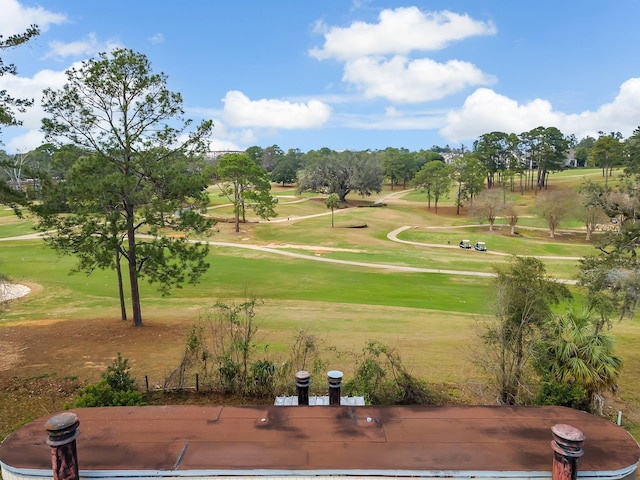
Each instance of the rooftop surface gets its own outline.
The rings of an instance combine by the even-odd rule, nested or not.
[[[551,448],[551,427],[556,424],[568,424],[585,432],[584,456],[579,459],[579,476],[602,476],[622,478],[634,472],[640,457],[640,447],[626,431],[605,419],[565,407],[462,407],[458,406],[412,407],[335,406],[319,407],[254,406],[248,407],[214,406],[150,406],[73,409],[80,421],[80,435],[77,440],[78,462],[81,474],[93,471],[143,471],[147,474],[185,476],[191,471],[203,475],[309,475],[338,474],[345,475],[458,476],[462,473],[486,477],[491,472],[503,472],[493,477],[510,476],[512,471],[532,477],[550,477],[553,454]],[[4,470],[13,474],[41,470],[51,472],[50,448],[46,443],[45,423],[51,415],[33,421],[10,434],[0,446],[0,461]]]

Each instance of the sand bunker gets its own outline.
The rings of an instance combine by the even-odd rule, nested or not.
[[[7,301],[19,298],[27,295],[31,292],[30,288],[24,285],[3,283],[0,283],[0,301]]]

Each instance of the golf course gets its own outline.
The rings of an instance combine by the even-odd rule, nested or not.
[[[409,372],[432,386],[451,403],[496,404],[491,382],[475,362],[481,348],[479,326],[492,316],[496,290],[492,286],[496,266],[507,264],[513,255],[537,257],[544,263],[548,275],[568,284],[578,306],[584,294],[575,283],[579,259],[594,253],[599,231],[587,243],[583,224],[577,219],[565,219],[551,239],[546,221],[537,215],[534,192],[505,192],[505,197],[517,207],[519,216],[514,236],[505,221],[499,217],[493,228],[463,207],[458,215],[451,196],[440,201],[437,212],[428,206],[424,191],[385,187],[381,193],[364,199],[352,193],[336,211],[328,210],[324,197],[273,184],[271,194],[278,198],[277,217],[267,221],[250,217],[234,232],[232,205],[211,185],[207,215],[218,221],[208,234],[187,239],[209,243],[209,268],[198,283],[175,290],[163,297],[152,284],[141,283],[143,327],[121,320],[116,275],[112,270],[70,274],[76,263],[74,256],[59,256],[33,231],[34,219],[27,214],[18,219],[9,208],[0,212],[0,269],[12,283],[28,286],[30,294],[8,302],[0,316],[0,439],[26,421],[64,408],[80,385],[95,381],[119,353],[130,362],[131,372],[141,387],[161,385],[181,361],[189,328],[216,302],[231,304],[255,297],[259,302],[255,313],[257,354],[276,362],[286,357],[297,333],[304,332],[326,347],[325,362],[329,368],[344,371],[347,381],[353,370],[353,358],[372,339],[396,349]],[[607,399],[606,414],[613,419],[622,411],[622,424],[638,437],[640,422],[640,324],[637,318],[614,323],[611,331],[624,364],[617,395]],[[580,168],[552,174],[548,188],[577,190],[586,177],[599,182],[601,170]],[[485,243],[487,251],[458,248],[462,239]],[[322,386],[325,379],[319,378],[313,383]]]

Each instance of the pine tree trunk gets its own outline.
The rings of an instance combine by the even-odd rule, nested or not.
[[[137,270],[136,252],[135,231],[134,226],[133,207],[130,205],[126,205],[125,208],[127,216],[128,253],[127,251],[131,297],[133,316],[133,326],[142,326],[142,319],[140,297]]]
[[[124,290],[122,274],[121,263],[120,265],[121,257],[119,248],[116,252],[116,268],[118,283],[118,287],[120,303],[121,313],[121,320],[126,321],[127,319],[127,314],[125,301],[124,294]]]

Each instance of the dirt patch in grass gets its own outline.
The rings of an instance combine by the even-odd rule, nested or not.
[[[167,323],[148,321],[144,327],[133,327],[129,322],[111,319],[100,318],[88,320],[41,321],[2,327],[0,331],[0,440],[17,427],[34,418],[64,409],[64,405],[72,401],[78,388],[88,383],[97,381],[106,367],[112,363],[118,352],[130,360],[133,374],[142,385],[145,374],[156,381],[163,379],[168,365],[176,365],[183,351],[186,332],[192,322]]]

